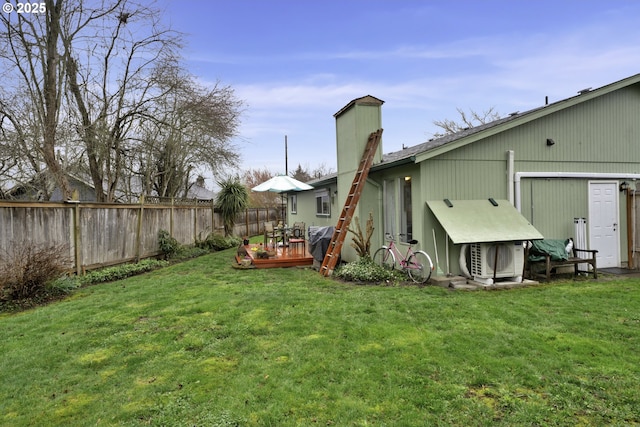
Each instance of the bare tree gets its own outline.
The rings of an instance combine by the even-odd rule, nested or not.
[[[326,165],[325,163],[322,163],[314,169],[309,172],[311,179],[318,179],[331,174],[335,172],[332,168]]]
[[[299,164],[298,165],[294,172],[290,173],[290,176],[302,182],[306,182],[312,179],[312,177],[309,172],[305,169]]]
[[[5,92],[0,100],[0,182],[5,182],[7,188],[12,186],[21,188],[24,193],[41,200],[49,200],[55,189],[60,187],[44,161],[42,154],[43,130],[39,123],[38,106],[26,91],[13,91],[9,93]],[[72,173],[79,170],[80,153],[75,149],[74,143],[71,138],[72,132],[68,121],[60,120],[56,130],[56,160],[65,172]],[[11,196],[5,191],[5,198]]]
[[[333,173],[333,170],[324,163],[322,163],[314,169],[311,169],[307,163],[304,167],[299,163],[295,171],[289,173],[290,176],[303,182],[305,182],[323,177]]]
[[[59,115],[64,91],[63,87],[65,70],[60,60],[61,34],[60,24],[63,0],[44,0],[45,9],[43,14],[27,14],[9,13],[0,15],[0,23],[5,31],[0,32],[0,44],[5,47],[0,50],[0,59],[7,67],[3,76],[5,93],[4,101],[0,103],[3,116],[9,120],[16,137],[21,141],[27,141],[28,136],[19,132],[24,130],[12,103],[21,91],[26,91],[33,106],[34,122],[41,140],[36,147],[49,172],[61,190],[65,198],[70,198],[71,190],[66,176],[56,154],[56,145]]]
[[[159,13],[145,0],[45,0],[46,14],[1,14],[0,23],[7,30],[0,33],[0,76],[5,84],[0,95],[0,173],[20,171],[25,176],[51,176],[66,198],[72,196],[67,174],[75,170],[90,177],[98,201],[115,201],[126,187],[132,192],[175,196],[188,190],[192,174],[206,167],[214,172],[236,163],[238,157],[230,142],[236,134],[242,103],[235,98],[232,88],[217,84],[210,86],[200,85],[180,67],[178,52],[182,42],[179,35],[161,26]],[[43,184],[48,197],[49,184]],[[77,164],[78,155],[84,160]]]
[[[249,192],[249,207],[281,207],[282,205],[281,196],[275,192]],[[244,172],[242,177],[242,181],[249,190],[254,187],[268,180],[277,174],[265,168],[261,169],[250,169]]]
[[[215,175],[219,175],[226,169],[237,165],[238,155],[231,142],[237,131],[241,112],[242,102],[236,99],[232,88],[217,83],[210,88],[197,83],[195,79],[175,65],[165,64],[157,69],[154,77],[165,96],[156,99],[150,107],[144,122],[138,127],[142,130],[139,135],[141,143],[138,147],[136,161],[141,179],[144,184],[144,193],[166,197],[185,196],[193,182],[193,178],[200,169],[206,168]]]
[[[158,12],[142,4],[126,0],[117,0],[105,8],[83,9],[84,15],[81,26],[75,19],[66,19],[63,41],[66,53],[64,57],[69,89],[79,123],[78,130],[85,147],[89,171],[98,201],[113,201],[122,179],[128,149],[127,142],[132,136],[134,125],[146,117],[152,103],[166,95],[155,84],[152,75],[158,63],[175,58],[174,50],[179,44],[179,38],[169,30],[160,28]],[[84,38],[84,31],[97,35],[88,39]]]
[[[435,137],[439,137],[459,132],[473,127],[491,122],[500,118],[500,114],[495,111],[495,107],[492,107],[480,113],[472,110],[468,114],[460,108],[456,109],[460,116],[460,120],[459,121],[447,119],[433,121],[433,124],[444,130],[444,132],[434,134]]]

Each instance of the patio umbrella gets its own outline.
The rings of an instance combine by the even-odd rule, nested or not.
[[[284,193],[295,191],[311,190],[313,187],[307,184],[293,178],[287,175],[278,175],[252,188],[252,191],[261,192],[269,191],[283,194]],[[284,206],[284,199],[282,203]]]
[[[307,184],[286,175],[278,175],[252,188],[252,191],[261,192],[269,191],[279,193],[284,193],[292,191],[300,191],[313,189],[313,187]]]

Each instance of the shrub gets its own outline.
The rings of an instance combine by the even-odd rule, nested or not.
[[[166,260],[172,256],[177,253],[181,246],[177,240],[173,237],[172,237],[168,231],[161,229],[158,233],[158,241],[160,249]]]
[[[186,260],[209,254],[211,251],[206,248],[197,247],[197,246],[186,245],[182,245],[180,249],[173,258],[178,261]]]
[[[239,246],[241,242],[241,239],[231,236],[226,237],[220,234],[216,234],[210,233],[204,240],[196,239],[196,247],[207,249],[211,251],[216,251],[223,250]]]
[[[1,257],[0,270],[0,300],[8,301],[32,299],[45,292],[47,283],[62,276],[70,264],[69,251],[66,245],[49,246],[39,245],[28,242],[12,244],[12,249]]]
[[[77,275],[64,275],[50,282],[46,287],[51,290],[52,294],[57,295],[66,295],[70,294],[81,286],[81,283]]]
[[[80,282],[84,285],[87,285],[112,281],[123,279],[135,275],[150,271],[157,268],[162,267],[167,265],[167,261],[151,259],[146,259],[134,264],[124,264],[92,271],[86,274],[80,278]]]
[[[373,226],[373,217],[370,211],[369,217],[366,223],[366,236],[362,231],[359,220],[359,219],[356,215],[353,219],[353,223],[355,224],[355,229],[349,227],[348,231],[354,234],[351,245],[360,257],[370,257],[371,238],[375,229]]]
[[[216,200],[216,206],[220,211],[223,220],[225,236],[231,236],[233,231],[236,216],[247,208],[249,196],[247,188],[242,183],[238,176],[218,181],[219,190]]]
[[[395,281],[398,277],[398,273],[375,264],[371,258],[366,256],[360,258],[356,261],[343,265],[335,271],[337,277],[347,281],[357,282],[376,283],[391,281]]]

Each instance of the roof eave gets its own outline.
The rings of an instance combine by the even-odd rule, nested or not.
[[[369,171],[374,172],[380,171],[391,168],[407,164],[412,164],[416,163],[416,156],[412,155],[392,162],[384,163],[380,163],[373,165]]]

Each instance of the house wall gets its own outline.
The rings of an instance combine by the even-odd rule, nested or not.
[[[73,191],[77,191],[77,200],[88,202],[96,201],[96,196],[94,188],[87,184],[79,180],[69,176],[69,183]],[[61,190],[56,187],[51,196],[50,201],[65,201]]]
[[[458,259],[460,248],[447,241],[445,232],[426,205],[426,200],[457,199],[512,199],[513,180],[509,167],[509,155],[513,156],[513,172],[567,172],[625,174],[640,174],[640,92],[640,84],[636,83],[586,100],[575,98],[545,107],[507,123],[428,152],[418,154],[418,162],[372,171],[356,212],[363,224],[369,213],[373,213],[376,230],[372,239],[372,251],[384,243],[382,185],[385,179],[394,179],[408,174],[412,176],[413,236],[420,242],[419,248],[427,251],[434,261],[439,258],[439,271],[459,274]],[[589,218],[589,183],[594,178],[523,178],[519,185],[521,213],[547,238],[566,238],[574,235],[574,218]],[[354,139],[365,144],[368,134],[382,127],[380,107],[354,105],[352,109],[345,107],[336,118],[337,155],[338,161],[337,197],[332,199],[332,214],[330,218],[315,218],[315,199],[312,191],[298,194],[298,216],[309,218],[306,224],[335,225],[348,191],[362,148],[353,144]],[[627,198],[620,192],[619,201],[620,264],[627,264]],[[351,261],[355,257],[346,240],[342,258]],[[546,139],[552,139],[555,143],[549,146]]]
[[[359,167],[362,156],[370,134],[381,128],[381,109],[382,101],[373,97],[366,96],[352,101],[336,114],[336,148],[338,171],[336,179],[325,183],[314,185],[314,190],[297,193],[297,212],[293,214],[290,210],[287,215],[287,223],[304,222],[306,227],[313,226],[336,226],[339,218],[352,185],[355,174]],[[374,216],[374,228],[379,229],[381,217],[377,214],[381,209],[380,199],[381,195],[379,183],[368,179],[353,217],[358,219],[364,233],[365,225],[370,213]],[[316,216],[316,191],[328,189],[331,196],[331,212],[329,216]],[[346,261],[355,261],[358,257],[356,251],[351,246],[353,236],[349,233],[344,243],[342,251],[342,259]],[[382,140],[374,157],[374,163],[380,163],[382,156]],[[351,228],[356,227],[352,221]]]
[[[332,195],[337,191],[337,187],[335,183],[332,184],[322,184],[314,188],[314,190],[305,191],[296,193],[297,199],[297,209],[296,213],[292,213],[290,209],[287,215],[287,223],[292,224],[295,222],[304,222],[307,229],[311,226],[318,226],[322,227],[329,226],[335,226],[337,221],[338,216],[342,207],[338,204],[337,197]],[[330,216],[320,216],[316,215],[316,191],[328,189],[331,196]]]
[[[353,101],[336,114],[336,145],[338,172],[337,180],[336,211],[331,225],[335,226],[350,191],[356,172],[359,168],[363,153],[371,133],[381,128],[381,109],[382,101],[368,96]],[[376,217],[375,212],[381,208],[377,201],[379,197],[379,191],[374,181],[369,181],[365,186],[359,202],[353,216],[358,218],[363,229],[370,212],[374,213],[374,222]],[[342,252],[342,259],[346,261],[355,261],[358,257],[355,249],[351,247],[351,235],[349,234],[345,240]],[[373,162],[378,164],[382,157],[383,144],[380,140]]]
[[[640,91],[637,84],[584,102],[464,146],[421,163],[422,200],[509,198],[507,151],[514,153],[514,172],[640,173],[640,152],[637,148],[640,136]],[[590,178],[570,179],[527,178],[521,181],[521,213],[547,238],[566,238],[574,235],[574,217],[588,217],[588,195]],[[627,263],[626,218],[626,197],[620,192],[619,202],[620,248],[621,265]],[[433,228],[437,232],[445,233],[428,209],[424,207],[425,231]],[[452,265],[456,270],[459,248],[454,247],[449,257],[456,260]],[[438,251],[441,259],[445,241],[438,238]],[[548,137],[556,143],[549,147],[546,142]],[[434,249],[432,244],[428,249],[433,253]]]
[[[424,214],[420,208],[423,202],[425,192],[420,178],[421,174],[419,166],[414,164],[406,164],[401,166],[387,169],[380,171],[372,172],[369,177],[370,180],[376,184],[369,187],[372,191],[375,186],[375,193],[371,192],[361,199],[361,203],[369,205],[374,218],[375,230],[371,240],[372,256],[376,249],[383,245],[387,244],[385,240],[385,234],[393,232],[385,228],[384,219],[385,209],[383,197],[384,187],[384,182],[396,183],[399,180],[403,180],[407,175],[412,178],[411,192],[412,208],[412,228],[413,238],[419,241],[419,245],[413,249],[425,249],[426,242],[425,239],[426,234]],[[400,220],[398,215],[401,204],[401,196],[397,190],[392,208],[396,211],[393,231],[397,233],[401,229]],[[399,242],[398,236],[396,234],[396,244],[403,248],[404,244]],[[377,205],[377,210],[372,208]]]

